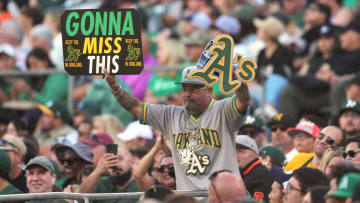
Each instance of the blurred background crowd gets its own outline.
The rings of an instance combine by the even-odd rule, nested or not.
[[[313,168],[321,168],[320,162],[326,150],[330,154],[321,170],[325,174],[339,182],[341,175],[325,171],[332,157],[339,157],[342,165],[345,159],[354,159],[351,171],[358,177],[360,149],[360,3],[356,0],[101,0],[0,0],[0,137],[3,141],[0,145],[9,155],[1,152],[0,156],[10,156],[10,162],[3,161],[3,177],[22,192],[30,192],[25,175],[34,163],[57,175],[56,185],[62,190],[79,191],[83,176],[89,176],[103,158],[106,144],[116,143],[123,152],[129,166],[122,166],[125,176],[128,168],[132,168],[131,178],[136,178],[136,191],[146,189],[157,181],[170,188],[176,188],[171,171],[172,158],[166,160],[171,148],[162,134],[151,127],[140,125],[133,116],[120,106],[113,97],[110,89],[102,76],[70,76],[58,71],[64,71],[60,19],[63,9],[79,8],[94,9],[135,8],[141,14],[142,44],[145,70],[140,75],[120,75],[116,79],[121,86],[140,100],[158,104],[183,105],[180,89],[174,82],[181,80],[181,72],[184,67],[196,65],[206,44],[219,34],[230,34],[235,42],[234,52],[257,61],[256,78],[248,83],[252,100],[247,116],[239,130],[239,135],[249,135],[256,143],[257,149],[241,145],[239,151],[252,149],[269,171],[273,171],[274,157],[266,159],[266,155],[285,156],[277,165],[281,172],[294,171],[306,163]],[[30,160],[39,155],[50,157],[55,167],[48,167],[47,161],[40,159],[31,164]],[[213,93],[214,99],[221,99],[232,95],[223,95],[215,83]],[[267,199],[273,181],[261,184],[266,185],[263,196]],[[290,162],[297,153],[304,155],[297,158],[301,163]],[[281,188],[288,178],[276,180]],[[258,150],[269,145],[275,146],[269,151]],[[301,195],[306,195],[305,186],[301,185]],[[239,163],[240,170],[254,160],[250,159],[243,167]],[[296,177],[303,184],[300,171]],[[328,127],[335,137],[326,134]],[[110,178],[106,184],[118,183]],[[110,191],[104,186],[97,191]],[[328,182],[321,189],[327,192]],[[288,185],[285,196],[291,191]],[[346,151],[348,144],[353,149]],[[344,200],[351,195],[341,196]],[[317,143],[324,142],[322,148]],[[335,144],[342,149],[334,149]],[[107,169],[97,169],[103,173]],[[324,136],[319,134],[325,129]],[[8,149],[9,143],[14,148]]]

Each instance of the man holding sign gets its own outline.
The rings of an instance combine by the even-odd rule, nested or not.
[[[236,158],[235,140],[235,136],[245,114],[250,103],[250,96],[248,87],[245,83],[239,84],[233,97],[217,101],[212,98],[212,87],[203,79],[199,77],[191,77],[191,74],[201,71],[197,66],[192,66],[184,69],[182,75],[181,86],[181,92],[184,102],[183,107],[152,104],[140,101],[123,90],[115,81],[115,77],[110,75],[104,68],[105,78],[112,90],[114,96],[120,105],[141,120],[142,124],[148,124],[161,131],[169,139],[172,146],[172,154],[175,164],[176,184],[178,190],[191,190],[202,189],[206,190],[210,184],[209,177],[212,173],[224,169],[228,169],[240,176]],[[233,75],[229,66],[222,69],[214,68],[218,72],[229,72],[219,75]],[[210,61],[204,70],[209,70],[212,62],[217,60]],[[222,47],[216,46],[217,49],[232,49],[233,47]],[[227,54],[232,53],[232,51],[226,51]],[[209,71],[210,75],[214,72]]]

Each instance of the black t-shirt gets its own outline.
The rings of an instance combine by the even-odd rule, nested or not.
[[[20,190],[25,193],[28,193],[28,189],[26,185],[26,182],[25,171],[22,171],[22,172],[18,177],[13,180],[10,180],[9,183],[10,183]]]
[[[360,49],[357,50],[349,52],[345,52],[342,54],[341,54],[335,58],[331,67],[331,68],[336,74],[341,76],[342,75],[355,73],[360,71]]]
[[[293,72],[292,67],[293,58],[294,56],[292,52],[280,44],[278,47],[270,58],[265,57],[266,49],[262,49],[259,54],[257,61],[257,65],[258,65],[257,71],[260,71],[260,75],[259,73],[255,74],[261,76],[261,78],[266,78],[272,74],[273,73],[279,74],[287,78],[291,78]]]

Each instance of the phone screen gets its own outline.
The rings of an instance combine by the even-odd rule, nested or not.
[[[117,155],[118,147],[118,145],[116,144],[107,144],[106,147],[106,153],[112,153],[116,155]]]

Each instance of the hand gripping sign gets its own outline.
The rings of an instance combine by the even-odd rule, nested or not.
[[[107,10],[85,9],[83,10],[65,10],[61,17],[62,35],[64,62],[64,66],[66,71],[71,75],[98,75],[102,74],[102,68],[106,68],[110,74],[139,74],[143,69],[143,59],[141,41],[140,16],[135,9],[121,9]]]
[[[220,91],[224,94],[228,94],[234,91],[241,85],[241,81],[248,82],[252,80],[255,76],[256,63],[251,59],[245,58],[244,60],[241,55],[237,54],[232,58],[233,54],[233,50],[234,44],[233,40],[231,36],[224,34],[216,36],[216,38],[208,43],[202,55],[199,60],[198,65],[199,70],[194,71],[189,77],[192,78],[196,77],[201,79],[209,85],[214,85],[219,79],[220,87]],[[239,68],[235,70],[233,64],[239,64]],[[214,73],[215,71],[219,73],[219,76],[215,76]],[[234,80],[233,76],[237,77]]]

